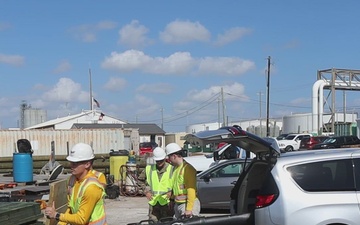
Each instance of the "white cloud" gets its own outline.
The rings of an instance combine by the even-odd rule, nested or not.
[[[85,24],[75,27],[71,28],[69,31],[73,34],[75,38],[80,40],[84,42],[95,42],[97,39],[97,35],[99,31],[106,30],[114,29],[116,27],[116,23],[111,21],[102,21],[96,24]]]
[[[173,89],[171,84],[163,83],[159,83],[155,84],[145,84],[141,85],[137,88],[136,89],[137,92],[153,93],[160,94],[167,94],[171,92],[172,90]]]
[[[245,60],[235,57],[206,57],[199,61],[199,73],[202,74],[209,74],[230,75],[240,75],[245,73],[255,68],[255,63],[249,60]]]
[[[24,64],[24,57],[19,55],[10,55],[0,54],[0,63],[7,64],[15,66],[20,66]]]
[[[65,60],[61,62],[60,63],[53,71],[53,73],[58,74],[66,72],[70,70],[71,70],[72,67],[69,61]]]
[[[203,102],[207,100],[216,95],[220,95],[221,91],[223,88],[224,98],[228,100],[232,99],[241,98],[244,100],[244,98],[248,98],[244,95],[245,90],[244,86],[242,84],[235,82],[236,83],[222,85],[212,86],[210,88],[201,90],[200,91],[196,90],[192,90],[188,92],[187,97],[189,99],[196,102]]]
[[[236,82],[235,83],[220,85],[212,86],[208,88],[200,90],[192,90],[188,92],[185,99],[174,104],[174,110],[179,113],[192,118],[196,123],[209,122],[216,122],[219,112],[219,107],[223,108],[222,105],[218,104],[222,101],[221,94],[221,88],[223,89],[225,105],[226,110],[235,110],[236,112],[240,112],[239,108],[242,102],[246,102],[250,100],[245,94],[245,90],[244,85]]]
[[[159,109],[160,111],[161,106],[156,103],[155,102],[154,100],[148,97],[141,95],[136,95],[134,99],[134,105],[135,113],[142,117],[142,120],[145,120],[150,117],[147,116],[154,114],[155,113],[157,113],[160,115]],[[145,117],[146,115],[146,119]]]
[[[297,98],[290,101],[291,104],[296,105],[304,106],[305,104],[306,106],[309,105],[311,103],[311,99],[307,98],[299,97],[301,98]]]
[[[119,30],[119,35],[120,37],[118,43],[128,46],[128,47],[138,49],[136,48],[141,48],[150,44],[151,44],[152,41],[146,37],[147,32],[148,34],[148,29],[144,26],[140,24],[137,20],[132,20],[131,23],[124,26]]]
[[[141,51],[133,50],[129,50],[122,53],[112,52],[110,56],[106,58],[102,63],[102,68],[114,70],[120,73],[125,73],[133,71],[140,71],[144,73],[167,75],[187,75],[192,73],[200,74],[235,75],[240,75],[245,73],[254,68],[255,66],[254,62],[234,57],[209,57],[201,59],[193,58],[189,52],[177,52],[167,57],[153,57],[146,55]]]
[[[118,77],[110,77],[110,78],[106,84],[105,84],[104,88],[110,91],[118,91],[122,90],[125,86],[126,84],[126,80],[123,79]]]
[[[204,105],[212,103],[212,105],[216,104],[221,98],[221,87],[223,90],[225,102],[234,101],[240,102],[243,101],[248,101],[248,97],[245,94],[245,89],[243,85],[239,83],[235,82],[236,83],[213,86],[206,89],[198,90],[190,90],[187,94],[185,99],[175,104],[175,108],[179,111],[184,110],[188,110],[194,107],[200,107],[199,103]]]
[[[95,25],[95,28],[98,30],[110,30],[115,28],[117,24],[116,22],[110,21],[101,21]]]
[[[48,91],[43,94],[43,99],[50,102],[81,102],[85,102],[89,100],[89,93],[84,91],[82,91],[82,89],[81,85],[68,78],[60,78],[58,82],[52,89]]]
[[[222,34],[218,35],[216,42],[215,40],[215,45],[222,46],[237,40],[241,38],[246,35],[251,33],[251,30],[247,28],[238,27],[234,27],[224,32],[224,34]]]
[[[159,57],[153,58],[147,55],[140,51],[134,50],[129,50],[122,53],[112,52],[110,57],[108,57],[102,62],[102,67],[106,69],[111,69],[121,73],[124,73],[137,70],[145,73],[160,74],[181,74],[189,72],[193,66],[194,62],[189,53],[183,52],[178,52],[173,54],[166,58]]]
[[[201,42],[209,40],[211,36],[210,32],[201,24],[199,22],[195,22],[185,21],[176,20],[176,21],[171,22],[166,26],[164,31],[160,33],[160,38],[163,42],[173,44],[185,43],[195,41],[201,41]]]

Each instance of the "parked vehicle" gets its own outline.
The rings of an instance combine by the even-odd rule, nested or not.
[[[233,159],[231,160],[223,161],[213,166],[202,172],[197,175],[197,189],[198,197],[201,203],[201,209],[230,209],[230,195],[231,191],[244,167],[247,161],[247,165],[251,159],[246,160],[244,159]]]
[[[291,151],[295,151],[299,150],[301,140],[306,137],[310,137],[313,135],[309,134],[289,134],[282,140],[278,140],[278,144],[280,149],[288,152]]]
[[[221,143],[219,148],[212,153],[208,153],[200,155],[190,156],[183,158],[196,169],[198,173],[202,172],[219,163],[230,159],[235,159],[239,158],[244,159],[246,158],[246,151],[236,146],[226,143],[225,144]],[[256,155],[252,154],[249,154],[248,158],[252,158]]]
[[[356,136],[332,136],[334,137],[329,137],[322,142],[313,146],[313,149],[322,149],[337,148],[348,147],[351,145],[360,145],[360,139]]]
[[[314,145],[321,143],[327,138],[329,137],[327,136],[312,136],[308,137],[303,137],[300,143],[299,151],[300,150],[309,150],[313,149]]]
[[[281,134],[275,138],[278,140],[283,140],[287,137],[286,136],[290,135],[287,133],[283,134]]]
[[[140,142],[139,149],[139,155],[143,155],[147,153],[152,153],[153,149],[157,147],[158,147],[157,143],[153,142],[142,142],[141,144]]]
[[[232,216],[211,217],[196,219],[203,224],[234,224],[243,225],[247,224],[263,225],[286,224],[294,225],[315,224],[341,224],[354,225],[359,224],[360,219],[359,200],[360,187],[359,183],[360,171],[360,149],[353,148],[312,151],[303,151],[280,153],[276,145],[245,131],[238,127],[224,127],[217,130],[199,132],[194,134],[188,134],[185,138],[191,143],[195,143],[199,145],[215,142],[225,141],[238,146],[245,150],[253,152],[256,156],[240,175],[231,193],[231,205]],[[191,224],[201,224],[193,221]]]

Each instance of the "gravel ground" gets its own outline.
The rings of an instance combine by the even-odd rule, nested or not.
[[[121,196],[116,199],[105,199],[105,204],[107,217],[107,221],[109,225],[126,225],[130,223],[137,223],[143,220],[147,220],[148,218],[147,213],[148,215],[148,202],[146,197],[129,197]],[[213,210],[205,213],[201,213],[201,216],[207,216],[228,215],[223,212],[217,212],[217,210]]]
[[[121,196],[115,199],[105,199],[105,207],[107,217],[107,221],[109,225],[125,225],[129,223],[136,223],[142,220],[147,220],[148,218],[147,213],[148,215],[148,205],[146,197],[129,197]]]

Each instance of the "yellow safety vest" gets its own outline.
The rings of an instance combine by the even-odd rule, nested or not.
[[[81,183],[79,189],[76,201],[74,201],[75,197],[75,193],[73,191],[74,182],[75,182],[74,176],[71,176],[69,180],[68,189],[70,193],[69,208],[70,208],[72,213],[76,213],[79,209],[81,201],[81,200],[86,189],[89,185],[94,184],[101,188],[103,190],[102,199],[96,203],[95,207],[91,215],[90,220],[88,224],[91,225],[106,225],[106,219],[105,212],[104,203],[103,199],[105,195],[105,192],[103,187],[96,177],[90,177]]]
[[[150,165],[146,166],[146,179],[151,189],[153,196],[152,200],[149,201],[149,204],[153,206],[157,204],[158,203],[161,205],[165,205],[169,203],[170,201],[166,193],[167,193],[172,190],[172,180],[173,166],[169,164],[167,164],[167,166],[166,170],[161,177],[160,181],[158,175],[158,173],[156,167],[156,165]]]
[[[185,186],[184,177],[184,170],[188,164],[185,162],[184,162],[174,170],[174,178],[173,193],[175,197],[175,202],[180,203],[185,203],[187,200],[187,190]]]

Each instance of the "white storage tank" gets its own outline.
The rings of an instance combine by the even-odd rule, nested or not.
[[[282,133],[311,133],[313,129],[312,113],[305,113],[301,114],[295,114],[283,117],[283,120]],[[344,122],[355,123],[357,118],[357,114],[353,113],[347,113],[345,116],[345,122],[344,119],[344,113],[335,113],[335,123],[338,122]],[[325,124],[330,122],[331,120],[331,115],[329,114],[324,113],[323,116],[323,123]]]
[[[311,132],[312,128],[312,114],[310,113],[306,113],[304,114],[295,114],[287,116],[284,116],[283,119],[282,133],[307,133]]]

